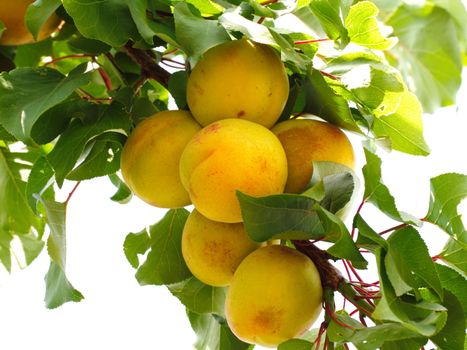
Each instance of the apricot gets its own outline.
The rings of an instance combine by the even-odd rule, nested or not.
[[[180,159],[180,177],[183,185],[188,192],[192,202],[198,211],[211,220],[229,223],[242,222],[240,207],[236,195],[237,190],[253,196],[263,196],[282,193],[287,177],[287,163],[285,153],[277,137],[268,129],[258,124],[240,119],[225,119],[213,123],[199,131],[187,145]]]
[[[189,77],[187,87],[187,102],[194,117],[201,125],[205,126],[220,119],[233,118],[239,118],[253,121],[269,128],[278,120],[288,98],[289,87],[287,74],[278,54],[271,47],[245,39],[223,43],[208,50],[194,68]]]
[[[189,216],[185,224],[182,239],[182,255],[188,267],[194,276],[206,284],[213,286],[225,286],[229,285],[235,271],[238,266],[247,255],[256,249],[260,247],[260,243],[255,242],[251,240],[245,231],[242,223],[237,223],[231,224],[218,222],[210,220],[203,216],[195,209]]]
[[[0,20],[5,25],[6,29],[0,36],[0,45],[19,45],[31,43],[35,41],[32,35],[26,26],[24,19],[27,7],[35,1],[33,0],[0,0]],[[54,13],[44,24],[41,29],[38,36],[38,41],[48,38],[54,31],[56,31],[60,23],[60,19]]]
[[[328,161],[342,164],[350,168],[354,168],[355,159],[352,145],[344,132],[337,127],[329,123],[323,121],[308,119],[292,119],[277,124],[271,129],[278,137],[286,153],[288,165],[288,177],[285,192],[290,193],[302,193],[311,179],[313,171],[313,166],[312,161]]]
[[[124,180],[130,188],[139,198],[152,205],[164,208],[173,208],[185,206],[190,204],[190,199],[180,180],[179,169],[179,160],[185,146],[190,140],[201,128],[188,111],[175,110],[173,111],[162,111],[140,122],[129,136],[124,146],[121,156],[121,169]]]
[[[238,338],[248,343],[270,347],[274,347],[287,340],[298,336],[310,328],[320,314],[322,299],[322,288],[319,274],[313,262],[303,254],[292,248],[279,245],[273,245],[257,249],[245,258],[238,267],[231,282],[226,298],[225,305],[226,319],[231,330]]]

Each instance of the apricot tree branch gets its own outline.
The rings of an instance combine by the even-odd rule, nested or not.
[[[153,55],[149,52],[144,50],[138,49],[133,47],[133,43],[128,42],[124,47],[129,57],[136,63],[140,66],[142,71],[142,75],[144,79],[151,79],[155,80],[159,83],[166,88],[168,88],[168,82],[170,77],[170,73],[158,65],[155,61]]]

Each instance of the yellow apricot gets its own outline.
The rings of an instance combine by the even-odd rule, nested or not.
[[[288,177],[285,192],[290,193],[300,193],[304,191],[312,176],[313,170],[313,166],[312,161],[326,161],[339,163],[354,169],[354,154],[352,146],[346,135],[337,127],[329,123],[323,121],[307,119],[292,119],[277,124],[271,129],[277,136],[282,144],[287,156],[288,166]]]
[[[35,41],[32,35],[27,28],[25,24],[24,19],[27,8],[35,0],[0,0],[0,20],[5,25],[6,29],[0,36],[0,45],[20,45],[34,42]],[[54,13],[44,24],[41,29],[38,36],[38,41],[48,38],[58,27],[60,23],[60,19]]]
[[[186,222],[184,227],[182,239],[182,254],[187,265],[193,275],[206,284],[213,286],[227,286],[230,282],[236,269],[243,259],[251,252],[260,247],[260,243],[252,241],[246,233],[242,223],[237,223],[231,224],[218,222],[210,220],[203,216],[195,209],[191,213]]]
[[[298,336],[310,328],[320,314],[322,299],[322,288],[319,274],[313,262],[303,254],[294,249],[279,245],[272,245],[257,249],[245,258],[238,267],[231,282],[225,301],[225,311],[228,324],[232,331],[237,337],[245,342],[270,347],[274,347],[287,340]]]
[[[154,206],[165,208],[173,208],[185,206],[190,204],[189,196],[180,181],[179,170],[179,160],[185,146],[189,141],[201,128],[188,111],[175,110],[173,111],[162,111],[140,122],[132,132],[125,144],[121,156],[121,169],[124,180],[133,192],[141,199]]]
[[[194,68],[189,77],[187,87],[187,102],[194,117],[201,125],[205,126],[217,120],[229,118],[239,118],[253,121],[269,128],[278,120],[288,98],[289,87],[287,74],[278,54],[271,47],[245,39],[223,43],[208,50]]]
[[[282,193],[287,177],[287,163],[284,151],[277,137],[268,129],[258,124],[240,119],[225,119],[213,123],[199,131],[187,145],[180,159],[180,175],[182,183],[188,192],[192,202],[198,211],[211,220],[229,223],[242,222],[239,203],[236,196],[237,190],[253,196],[263,196]]]

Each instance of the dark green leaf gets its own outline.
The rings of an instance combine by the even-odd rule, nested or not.
[[[22,141],[28,141],[30,138],[31,129],[40,116],[49,109],[63,101],[77,88],[86,84],[90,81],[90,75],[84,73],[85,66],[82,66],[71,73],[66,77],[55,70],[47,68],[20,68],[7,73],[0,73],[0,122],[6,130],[17,138]]]
[[[467,253],[467,244],[458,241],[454,239],[450,238],[447,242],[439,256],[443,261],[452,266],[458,269],[465,274],[467,274],[467,259],[465,258]]]
[[[132,197],[132,193],[128,186],[123,182],[117,174],[110,174],[109,177],[110,180],[117,189],[117,192],[111,197],[111,201],[112,200],[119,203],[127,203]]]
[[[61,186],[65,178],[73,168],[84,150],[87,143],[105,132],[112,131],[124,134],[128,133],[130,126],[129,118],[123,107],[116,102],[109,106],[102,106],[97,120],[90,122],[82,122],[77,120],[61,135],[48,158],[55,170],[55,175],[58,186]]]
[[[126,237],[124,243],[124,247],[123,245],[125,255],[131,266],[136,269],[140,266],[138,255],[143,255],[151,246],[150,238],[145,228],[143,231],[136,233],[129,233]]]
[[[74,22],[80,33],[87,38],[99,40],[111,46],[117,47],[122,46],[130,39],[137,40],[139,36],[136,25],[133,20],[126,0],[99,1],[89,0],[63,0],[62,3],[69,15],[73,18]]]
[[[84,297],[79,291],[74,288],[68,280],[62,268],[56,263],[52,261],[50,265],[49,269],[45,277],[46,287],[45,303],[47,308],[52,309],[60,306],[67,302],[74,301],[72,302],[77,302],[81,301]]]
[[[370,227],[365,221],[359,213],[354,219],[354,225],[358,230],[358,237],[356,242],[357,246],[366,248],[373,251],[378,248],[382,247],[387,250],[388,246],[387,242]]]
[[[48,189],[52,190],[54,172],[51,166],[45,157],[40,157],[34,164],[29,175],[27,184],[26,189],[26,195],[30,208],[37,214],[37,206],[39,198],[52,199],[44,193]]]
[[[390,48],[395,42],[394,37],[392,41],[382,35],[380,27],[376,18],[379,12],[379,11],[375,4],[369,1],[362,1],[351,6],[350,10],[345,20],[345,26],[347,29],[351,42],[367,47],[374,50],[385,50]]]
[[[168,288],[172,294],[178,298],[185,307],[191,311],[199,314],[204,313],[213,313],[223,317],[224,313],[224,304],[226,292],[226,288],[209,286],[200,281],[196,277],[192,277],[184,281],[174,284],[169,285]]]
[[[151,240],[151,249],[148,254],[146,260],[138,269],[136,275],[137,280],[141,285],[152,284],[160,285],[163,284],[171,284],[179,282],[191,277],[191,273],[185,263],[181,251],[181,239],[185,222],[189,214],[187,210],[182,208],[169,210],[162,220],[150,227],[149,231]]]
[[[330,86],[331,82],[325,79],[320,72],[314,69],[310,69],[304,82],[304,87],[306,98],[306,104],[304,111],[318,116],[342,128],[357,132],[361,132],[358,126],[353,118],[346,100],[341,96],[335,93]]]
[[[431,179],[431,192],[429,208],[426,218],[431,222],[435,224],[452,236],[461,242],[467,244],[467,231],[464,226],[461,217],[458,212],[458,206],[462,200],[467,197],[467,175],[451,173],[447,174],[443,174]]]
[[[417,230],[412,227],[408,227],[394,231],[388,239],[389,248],[385,259],[386,269],[389,278],[398,296],[399,296],[409,291],[404,288],[402,289],[398,288],[401,277],[403,282],[415,290],[423,288],[431,288],[438,296],[441,301],[443,297],[443,290],[433,262],[429,254],[427,246],[419,234]],[[396,269],[399,274],[395,275],[390,273],[392,268]]]
[[[25,22],[28,29],[33,35],[36,40],[39,33],[40,29],[49,18],[57,9],[61,4],[61,0],[40,0],[36,1],[29,6],[26,12],[25,18]]]
[[[357,330],[351,339],[352,343],[360,350],[371,350],[381,348],[382,345],[387,342],[399,340],[403,340],[420,337],[420,335],[408,329],[402,325],[395,323],[388,323],[369,327],[367,327]],[[416,348],[419,349],[420,345]]]
[[[253,240],[259,242],[280,238],[287,239],[315,239],[320,238],[324,235],[324,231],[317,214],[313,207],[316,203],[316,201],[308,197],[290,194],[276,195],[258,198],[249,196],[241,192],[237,191],[237,197],[240,203],[242,215],[246,231]]]
[[[467,316],[467,293],[464,292],[467,290],[467,282],[466,278],[456,271],[446,266],[440,264],[436,264],[436,269],[440,279],[442,287],[452,293],[457,298],[461,305],[464,311],[464,316]]]
[[[185,71],[179,71],[172,74],[169,80],[168,89],[170,93],[174,99],[179,109],[187,109],[186,92],[187,81],[188,77],[188,73]]]
[[[52,42],[49,38],[49,40],[44,40],[37,42],[18,46],[16,50],[16,54],[14,58],[14,62],[17,68],[26,67],[36,67],[40,65],[44,56],[49,56],[53,54],[52,52],[53,48]]]
[[[350,234],[345,225],[339,218],[321,207],[315,207],[325,231],[325,240],[327,241],[334,242],[334,245],[327,249],[328,253],[336,257],[350,260],[355,268],[364,269],[367,267],[367,262],[359,251],[351,237]]]
[[[68,45],[72,48],[80,52],[87,54],[99,55],[110,51],[111,48],[112,47],[101,41],[93,39],[86,38],[82,36],[77,34],[68,40]]]
[[[77,181],[89,179],[96,177],[112,174],[120,169],[120,156],[125,139],[124,135],[117,133],[110,132],[97,136],[90,150],[83,162],[81,163],[67,175],[67,179]]]
[[[460,85],[462,65],[456,29],[455,25],[447,12],[439,8],[428,5],[421,7],[402,5],[394,13],[387,24],[394,28],[394,36],[398,37],[400,44],[391,49],[398,60],[398,67],[404,75],[410,86],[420,100],[425,112],[432,112],[439,107],[453,104]]]
[[[447,291],[446,291],[443,305],[448,309],[448,315],[446,323],[443,329],[438,333],[430,338],[441,350],[465,350],[464,344],[465,338],[466,321],[465,320],[464,310],[456,296]],[[465,289],[464,294],[465,296]]]
[[[225,29],[220,25],[218,21],[204,19],[200,15],[196,15],[190,10],[190,5],[184,2],[177,2],[174,7],[175,32],[177,41],[181,46],[184,52],[189,56],[191,60],[195,61],[206,51],[210,48],[219,44],[231,40]]]

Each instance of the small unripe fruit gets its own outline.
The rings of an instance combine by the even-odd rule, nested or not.
[[[177,110],[159,112],[139,123],[128,138],[121,155],[121,169],[124,180],[130,188],[139,198],[152,205],[164,208],[171,208],[182,207],[190,204],[189,196],[180,181],[179,168],[180,157],[186,145],[190,140],[201,128],[187,111]]]
[[[278,54],[269,46],[244,39],[224,43],[214,47],[207,51],[191,72],[188,80],[187,91],[187,102],[194,117],[201,125],[205,126],[219,120],[229,118],[238,118],[253,121],[268,128],[272,126],[280,116],[288,97],[289,87],[287,74]]]
[[[184,228],[182,239],[182,254],[187,265],[193,275],[206,284],[213,286],[227,286],[230,282],[236,269],[243,259],[251,252],[260,247],[261,244],[251,240],[245,231],[242,223],[231,224],[212,221],[203,216],[195,209],[189,216]]]
[[[322,299],[322,288],[319,274],[313,262],[303,254],[294,249],[285,246],[273,245],[259,248],[245,258],[236,270],[227,294],[225,305],[226,318],[230,328],[237,337],[245,342],[270,347],[274,347],[287,340],[298,336],[310,328],[320,314]]]
[[[240,119],[224,119],[209,125],[196,134],[187,145],[180,159],[180,175],[182,183],[188,192],[193,204],[199,212],[211,220],[229,223],[242,222],[240,207],[236,194],[237,190],[253,196],[263,196],[282,193],[287,177],[287,163],[284,151],[277,137],[268,129],[258,124]]]

